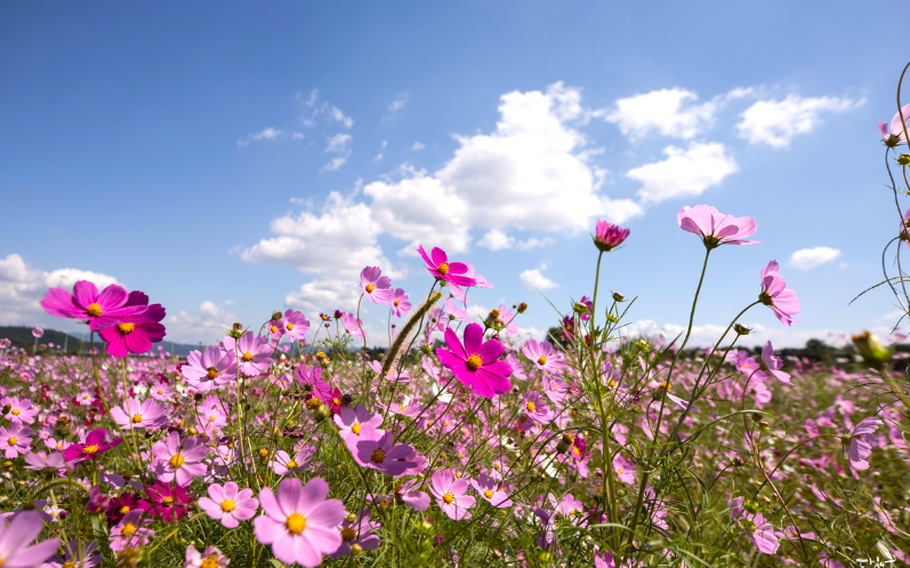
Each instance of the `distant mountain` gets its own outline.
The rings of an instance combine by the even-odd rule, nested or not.
[[[76,352],[81,349],[88,349],[90,336],[88,331],[81,337],[50,329],[44,329],[44,335],[38,340],[38,344],[54,344],[55,349],[63,350],[65,346],[67,352]],[[9,338],[14,345],[31,350],[35,344],[35,339],[31,332],[33,328],[24,326],[0,326],[0,338]],[[182,356],[188,355],[191,351],[200,349],[200,345],[173,343],[166,340],[157,344],[154,351],[158,351],[157,347],[161,346],[166,351]],[[95,336],[96,345],[103,346],[104,342]]]

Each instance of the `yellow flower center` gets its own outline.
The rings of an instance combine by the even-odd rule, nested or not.
[[[171,496],[167,496],[163,498],[162,503],[166,505],[172,505],[175,499]]]
[[[225,500],[221,502],[221,507],[224,512],[229,512],[233,511],[236,507],[236,505],[234,501],[230,500]]]
[[[450,492],[449,494],[448,492],[443,495],[443,499],[446,504],[450,504],[454,502],[454,497]]]
[[[21,413],[22,412],[18,409],[13,409],[11,413],[15,416],[19,416]]]
[[[161,395],[164,394],[164,390],[162,389],[158,389],[157,392],[157,394]]]
[[[659,387],[665,390],[670,390],[671,386],[668,382],[664,381],[665,382],[660,383]]]
[[[132,332],[135,328],[135,323],[130,322],[123,323],[117,324],[117,329],[122,333],[126,334]]]
[[[244,352],[242,356],[243,361],[247,362],[252,361],[253,357],[252,353],[248,352]]]
[[[93,303],[88,306],[86,310],[88,315],[92,317],[98,317],[102,315],[102,310],[99,304]]]
[[[303,532],[307,525],[306,518],[301,515],[297,513],[293,513],[288,517],[286,521],[286,525],[289,531],[295,534],[299,534]]]
[[[287,468],[290,469],[294,469],[298,467],[297,461],[291,460],[287,462]]]
[[[475,371],[481,367],[483,363],[482,359],[478,354],[474,354],[467,358],[466,363],[467,368],[471,370],[471,371]]]
[[[448,271],[449,271],[449,267],[447,263],[442,263],[437,267],[437,271],[443,276],[447,275]]]
[[[276,325],[272,325],[271,327],[270,325],[270,330],[272,333],[276,333],[278,332],[278,328]]]
[[[295,327],[293,323],[288,322],[286,325],[286,329],[291,332],[294,328]]]
[[[394,300],[393,305],[396,307],[400,306],[400,301],[398,300]]]
[[[619,475],[623,475],[624,474],[624,470],[620,467],[617,467],[617,472]]]
[[[534,402],[532,401],[528,401],[526,405],[527,410],[530,412],[535,412],[536,410],[536,406]]]
[[[219,560],[216,554],[212,554],[203,560],[200,566],[202,568],[218,568],[219,564]]]
[[[9,437],[8,442],[9,445],[11,446],[16,445],[17,441],[18,441],[16,437]]]
[[[130,511],[130,507],[125,505],[123,506],[122,506],[119,512],[121,513],[119,514],[125,515]]]
[[[375,286],[371,283],[366,285],[365,289],[367,293],[371,293],[375,290]]]
[[[259,455],[263,458],[267,457],[269,454],[268,450],[265,448],[263,448],[258,451]]]
[[[537,361],[539,365],[543,366],[544,365],[547,363],[547,359],[546,356],[540,356]]]
[[[99,450],[98,446],[94,445],[85,446],[82,452],[85,455],[92,455],[98,451]]]
[[[136,424],[142,423],[143,419],[142,415],[138,414],[135,414],[132,418],[132,422]]]
[[[494,494],[491,490],[488,489],[484,491],[484,496],[488,499],[492,499],[492,498]]]
[[[385,455],[384,450],[380,449],[375,449],[371,456],[372,461],[376,463],[383,463],[385,459]]]
[[[184,463],[186,459],[179,453],[174,455],[170,458],[169,462],[173,468],[177,468],[181,467]]]
[[[362,425],[359,423],[355,423],[351,428],[352,431],[355,435],[359,435]]]
[[[614,388],[616,387],[616,383],[615,380],[611,379],[608,383],[609,388]]]
[[[209,380],[213,380],[218,377],[219,373],[219,371],[213,366],[207,367],[207,371],[206,375]]]
[[[128,523],[122,527],[121,534],[127,537],[131,537],[136,531],[136,527],[132,523]]]
[[[343,540],[348,542],[353,541],[356,537],[356,531],[351,527],[344,527],[341,531],[341,536]]]
[[[67,561],[62,564],[62,568],[75,568],[75,566],[74,562],[70,561]]]

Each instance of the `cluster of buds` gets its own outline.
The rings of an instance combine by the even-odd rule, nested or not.
[[[489,313],[487,317],[484,322],[487,327],[499,331],[503,329],[506,325],[500,318],[500,311],[497,309],[492,309]]]

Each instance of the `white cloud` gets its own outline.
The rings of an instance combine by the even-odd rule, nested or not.
[[[164,342],[191,343],[202,341],[207,344],[214,343],[220,340],[238,318],[233,314],[228,312],[226,308],[234,302],[228,301],[218,304],[207,300],[200,303],[196,313],[192,314],[182,310],[174,314],[168,315],[164,322],[168,331]]]
[[[297,93],[297,101],[310,108],[310,115],[302,119],[302,123],[306,126],[310,127],[314,125],[316,117],[321,115],[326,117],[330,120],[342,124],[347,128],[351,128],[354,123],[353,119],[336,106],[328,101],[317,104],[317,100],[319,95],[318,90],[314,88],[311,92],[309,98],[304,102],[302,93]]]
[[[832,261],[839,257],[841,253],[841,250],[829,247],[819,246],[820,247],[808,248],[799,250],[792,253],[788,265],[803,270],[808,270]]]
[[[781,101],[773,100],[758,101],[741,113],[737,127],[740,137],[746,139],[751,143],[765,143],[776,149],[784,148],[789,145],[792,138],[798,134],[809,133],[821,124],[821,114],[826,113],[840,113],[857,108],[865,103],[865,99],[855,101],[846,97],[810,97],[804,98],[791,94]]]
[[[603,109],[593,112],[593,116],[598,116],[609,122],[617,124],[622,134],[627,136],[633,141],[637,141],[654,132],[667,136],[689,139],[703,132],[712,126],[714,114],[719,102],[715,100],[700,104],[694,104],[698,99],[697,95],[690,91],[676,87],[672,89],[664,89],[617,100],[614,109],[610,110]]]
[[[643,202],[657,203],[671,198],[690,197],[698,196],[710,187],[718,185],[729,175],[738,171],[738,167],[732,156],[728,155],[724,144],[713,142],[709,143],[691,142],[686,149],[670,146],[664,149],[667,159],[635,168],[627,172],[627,176],[643,183],[638,195]]]
[[[237,141],[237,146],[245,146],[251,142],[265,140],[272,140],[278,138],[283,134],[282,130],[272,127],[268,127],[261,131],[262,132],[248,134],[246,138]],[[295,133],[294,138],[298,137]],[[304,137],[300,134],[300,138]]]
[[[330,313],[336,309],[340,309],[350,312],[355,311],[360,293],[359,288],[350,281],[329,278],[325,279],[319,278],[303,285],[298,289],[286,295],[285,302],[288,307],[299,309],[303,309],[311,320],[317,323],[322,323],[318,319],[318,312]]]
[[[415,142],[411,147],[411,150],[415,151],[419,151],[425,148],[425,145],[421,143],[418,141],[419,142]]]
[[[306,211],[294,216],[289,214],[275,219],[271,222],[271,231],[275,237],[265,239],[241,252],[241,258],[247,262],[271,264],[286,264],[294,267],[302,272],[317,275],[332,274],[354,280],[365,265],[380,265],[384,271],[394,273],[377,242],[381,229],[371,216],[370,208],[362,203],[356,203],[344,198],[337,192],[332,192],[321,212],[317,213]]]
[[[339,133],[327,139],[328,143],[324,153],[337,153],[341,154],[323,166],[322,172],[338,170],[347,160],[351,154],[351,150],[349,145],[352,140],[352,136],[344,133]]]
[[[19,254],[11,253],[4,258],[0,258],[0,323],[29,325],[38,321],[59,320],[45,314],[39,303],[49,289],[53,287],[63,287],[69,289],[79,280],[93,281],[100,290],[110,284],[119,284],[116,278],[105,274],[71,268],[62,268],[48,272],[32,267]]]
[[[559,287],[556,283],[543,276],[541,270],[545,269],[547,265],[543,265],[537,269],[530,269],[523,271],[520,275],[520,279],[525,288],[543,290]]]
[[[292,134],[292,138],[297,140],[301,140],[305,138],[305,136],[304,134],[299,132],[296,132]]]
[[[491,250],[496,250],[513,248],[515,239],[502,231],[498,230],[494,230],[487,232],[477,244]]]
[[[409,96],[407,92],[403,92],[398,95],[395,101],[388,105],[388,109],[392,114],[396,114],[405,108],[409,101]]]
[[[551,237],[538,238],[532,237],[516,243],[516,247],[521,250],[524,251],[539,247],[552,245],[555,241]]]

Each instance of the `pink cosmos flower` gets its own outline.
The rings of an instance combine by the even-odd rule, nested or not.
[[[887,147],[892,148],[905,141],[904,132],[904,126],[905,122],[910,121],[910,103],[901,108],[901,111],[895,114],[890,124],[890,129],[888,124],[884,122],[879,122],[878,126],[884,142]],[[901,114],[903,114],[903,122],[901,119]]]
[[[97,544],[90,541],[86,542],[80,547],[79,542],[75,539],[69,541],[64,547],[64,556],[54,556],[50,560],[39,566],[39,568],[92,568],[101,564],[103,558],[101,554],[96,554]]]
[[[204,552],[200,552],[191,543],[187,548],[185,554],[185,562],[182,568],[226,568],[230,563],[230,559],[226,556],[216,547],[211,545],[205,548]]]
[[[153,347],[153,343],[160,342],[166,335],[165,326],[159,322],[167,315],[165,310],[159,303],[147,307],[138,314],[121,316],[117,318],[109,317],[99,317],[91,324],[98,327],[101,336],[108,344],[106,349],[108,354],[114,357],[125,357],[129,353],[140,354],[150,351]]]
[[[305,336],[310,327],[310,323],[303,313],[298,310],[287,309],[284,314],[284,328],[286,333],[290,338],[301,342],[305,342]]]
[[[432,259],[427,254],[422,245],[419,245],[417,250],[426,263],[428,271],[440,280],[461,286],[470,287],[477,285],[477,279],[461,276],[468,272],[468,265],[460,262],[449,262],[446,253],[435,246],[431,251]]]
[[[329,382],[321,379],[323,369],[319,365],[314,365],[308,369],[305,362],[301,362],[295,371],[295,377],[306,395],[314,395],[318,393],[331,391],[331,386]]]
[[[851,435],[848,450],[848,460],[851,471],[856,479],[860,479],[856,471],[864,471],[870,467],[868,459],[874,448],[878,445],[878,441],[875,435],[875,431],[883,424],[882,420],[876,417],[868,417],[856,425]]]
[[[551,408],[548,399],[543,396],[535,389],[526,393],[524,401],[524,414],[533,420],[542,424],[548,424],[553,420],[554,414]]]
[[[774,530],[772,525],[759,513],[751,514],[743,506],[743,498],[739,497],[728,505],[731,507],[731,514],[735,526],[743,531],[753,542],[760,551],[767,554],[775,554],[780,546],[778,534]]]
[[[404,444],[394,444],[394,436],[392,432],[378,430],[369,424],[362,424],[358,435],[352,431],[339,432],[356,462],[361,466],[378,470],[392,477],[398,477],[406,474],[409,469],[418,466],[418,462],[411,459],[415,452],[411,446]]]
[[[613,463],[613,467],[617,477],[621,482],[634,485],[635,481],[635,476],[636,466],[634,461],[620,453],[618,453],[614,456]]]
[[[464,346],[459,340],[455,332],[450,328],[446,329],[445,336],[448,349],[438,348],[436,353],[441,363],[453,372],[458,381],[470,387],[479,395],[486,398],[491,398],[496,394],[504,394],[512,388],[508,378],[512,373],[512,368],[507,362],[498,360],[505,350],[499,341],[495,339],[483,342],[483,328],[478,324],[472,323],[467,326],[464,333]]]
[[[392,316],[400,318],[402,315],[410,312],[412,306],[406,293],[402,288],[399,288],[394,290],[394,291],[390,298],[390,303],[392,311]]]
[[[9,404],[9,410],[4,417],[8,419],[13,423],[33,423],[40,409],[33,406],[32,402],[28,399],[21,399],[14,397],[5,397],[0,400],[0,407],[5,407]]]
[[[763,304],[770,307],[778,319],[788,327],[794,322],[800,322],[792,318],[792,315],[799,313],[801,309],[801,303],[794,291],[786,288],[785,280],[778,272],[779,266],[776,260],[772,260],[761,272],[762,290],[759,296],[759,301]]]
[[[467,510],[475,506],[475,498],[466,494],[469,484],[466,480],[455,477],[452,470],[437,470],[430,479],[430,492],[436,497],[438,505],[448,517],[454,520],[470,519],[472,514]]]
[[[506,508],[512,506],[513,503],[509,497],[500,487],[495,481],[484,473],[481,473],[477,478],[471,481],[474,490],[493,506],[499,508]]]
[[[278,450],[270,464],[274,472],[278,475],[287,475],[305,469],[311,463],[315,450],[313,447],[301,447],[292,457],[289,453],[283,450]]]
[[[596,222],[596,233],[593,238],[596,247],[602,252],[608,252],[612,250],[623,243],[630,233],[630,229],[625,229],[602,220]]]
[[[448,298],[444,305],[444,311],[448,314],[449,320],[467,321],[469,319],[469,315],[466,309],[458,307],[453,298]]]
[[[49,455],[42,452],[29,452],[24,455],[24,460],[27,464],[24,468],[38,471],[48,469],[58,470],[65,467],[64,458],[62,453],[53,453]],[[0,444],[1,449],[3,444]]]
[[[188,487],[184,487],[156,481],[153,485],[146,486],[144,493],[146,498],[138,499],[138,505],[142,511],[155,517],[161,518],[164,522],[172,523],[186,516],[195,498],[189,491]]]
[[[565,367],[564,356],[560,352],[555,350],[549,342],[545,341],[538,342],[533,339],[529,339],[524,345],[522,349],[522,354],[534,363],[536,368],[542,371],[550,373],[555,373],[560,371]]]
[[[116,284],[109,285],[100,294],[95,283],[85,280],[75,282],[73,295],[62,288],[51,288],[40,303],[45,310],[52,315],[60,317],[74,318],[89,322],[92,330],[96,331],[102,328],[96,325],[95,320],[101,318],[117,318],[136,315],[144,310],[148,303],[148,297],[138,290],[128,294],[124,288]]]
[[[202,352],[197,350],[190,353],[187,358],[187,364],[181,368],[181,373],[191,387],[199,391],[205,392],[226,384],[236,378],[237,373],[236,356],[232,353],[223,353],[216,344],[205,348]]]
[[[721,214],[716,208],[705,205],[698,205],[691,207],[685,206],[678,214],[678,225],[684,230],[701,236],[705,245],[709,250],[716,248],[722,244],[743,245],[761,244],[759,241],[745,241],[740,239],[750,236],[756,232],[757,226],[755,220],[749,217],[741,217],[737,218],[730,215]]]
[[[259,337],[250,332],[246,332],[236,341],[231,337],[225,337],[222,341],[222,346],[235,360],[239,360],[241,374],[248,377],[257,376],[267,371],[273,362],[272,357],[275,348],[270,344],[268,337]],[[307,321],[307,329],[309,324]]]
[[[92,458],[120,444],[124,440],[120,438],[108,440],[108,433],[103,429],[98,428],[92,431],[85,437],[84,441],[70,445],[64,451],[64,458],[69,463],[78,463]]]
[[[394,497],[407,505],[416,511],[424,511],[429,507],[430,503],[429,495],[421,491],[413,491],[414,487],[418,484],[418,480],[413,479],[401,485],[396,484],[394,488]]]
[[[361,282],[360,286],[365,295],[375,304],[389,304],[394,293],[391,288],[391,281],[389,277],[385,276],[381,276],[381,271],[379,267],[366,266],[361,273]]]
[[[133,510],[126,514],[116,526],[111,529],[110,536],[110,548],[117,553],[129,547],[138,548],[148,543],[149,539],[155,535],[155,531],[142,527],[152,522],[151,519],[141,518],[144,512],[140,510]]]
[[[341,546],[342,540],[337,527],[347,515],[344,506],[339,499],[326,499],[329,487],[324,479],[312,478],[304,487],[298,478],[284,478],[279,485],[277,497],[270,488],[263,488],[259,495],[260,504],[266,515],[257,517],[254,521],[254,531],[259,543],[272,545],[272,552],[278,560],[288,564],[297,563],[306,567],[318,566],[322,561],[322,555],[334,553]]]
[[[0,522],[0,558],[3,562],[3,567],[16,568],[28,568],[39,565],[55,554],[60,542],[56,537],[30,546],[29,545],[42,531],[44,524],[39,513],[32,511],[22,511],[11,516],[8,525],[4,520]]]
[[[383,415],[376,413],[370,413],[362,404],[353,409],[349,406],[342,406],[339,412],[332,417],[335,423],[341,431],[347,431],[351,432],[355,435],[359,435],[363,425],[369,425],[376,430],[380,427],[383,421]]]
[[[172,430],[165,441],[155,443],[152,448],[152,454],[156,459],[152,461],[151,469],[157,476],[158,481],[165,482],[175,481],[180,486],[188,486],[194,478],[206,475],[206,465],[202,462],[206,459],[208,452],[207,447],[200,438],[187,437],[181,445],[180,434]]]
[[[363,550],[375,550],[380,545],[380,539],[374,532],[380,525],[370,520],[370,510],[364,509],[360,514],[352,513],[348,515],[338,528],[342,541],[341,546],[333,553],[329,555],[332,557],[349,556],[353,553],[351,547],[356,544]]]
[[[790,380],[790,374],[782,371],[783,363],[781,358],[774,356],[773,347],[769,340],[763,347],[761,355],[761,371],[756,373],[756,378],[763,380],[768,376],[772,377],[785,384],[793,384]]]
[[[212,484],[207,488],[208,497],[202,497],[196,502],[210,518],[220,520],[223,526],[227,528],[236,528],[241,520],[247,520],[254,517],[259,506],[259,502],[253,495],[253,490],[248,488],[240,490],[236,482],[228,482],[223,485]]]
[[[121,406],[111,408],[111,416],[118,425],[122,428],[134,429],[157,428],[163,425],[167,420],[164,414],[165,410],[164,406],[156,402],[152,399],[147,399],[141,402],[136,398],[131,397]]]
[[[362,329],[362,321],[356,318],[355,313],[344,313],[341,319],[342,323],[351,336],[359,338],[364,338],[364,333]]]
[[[41,327],[36,327],[32,329],[32,334],[36,339],[40,338],[44,335],[44,331]]]

